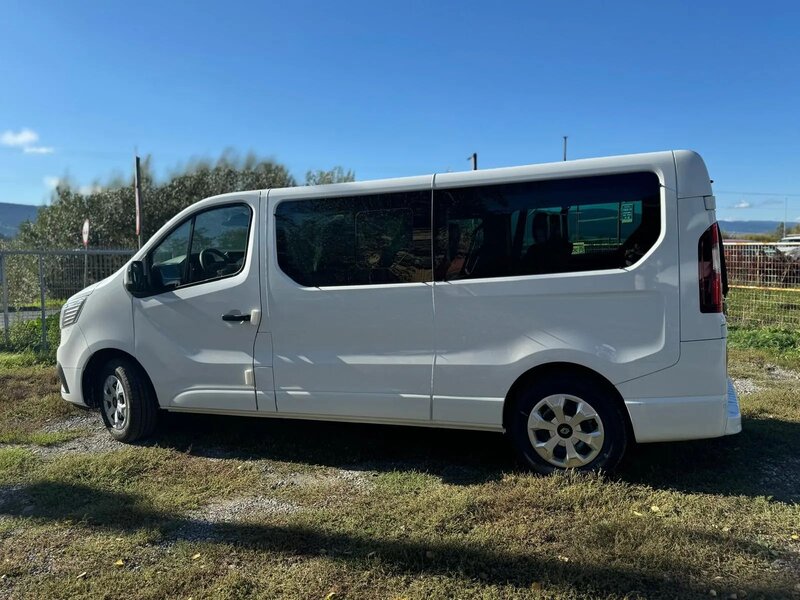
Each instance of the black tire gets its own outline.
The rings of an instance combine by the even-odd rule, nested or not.
[[[628,441],[628,427],[619,399],[603,383],[580,374],[557,374],[531,383],[518,391],[508,417],[507,432],[519,458],[523,465],[541,474],[547,474],[568,468],[580,471],[613,471],[624,455]],[[586,402],[600,420],[599,428],[594,417],[587,419],[586,427],[590,430],[600,431],[603,437],[602,444],[595,442],[600,447],[595,450],[581,442],[572,445],[573,450],[585,448],[588,452],[578,460],[584,460],[594,456],[591,460],[578,466],[557,465],[541,456],[534,447],[532,438],[541,443],[568,431],[550,432],[542,430],[529,434],[528,425],[531,412],[547,398],[560,395],[569,396]],[[572,405],[578,406],[573,400],[566,399],[564,413],[568,415]],[[547,417],[551,413],[545,403],[536,413]],[[563,446],[566,455],[566,445],[563,438],[556,441],[558,446]],[[567,461],[564,457],[554,456],[554,460]]]
[[[108,431],[113,438],[122,442],[129,443],[148,437],[154,430],[157,422],[158,410],[157,400],[149,380],[140,367],[132,361],[120,358],[109,361],[97,374],[96,383],[101,415]],[[110,410],[105,388],[110,382],[110,378],[115,378],[124,393],[125,417],[114,422],[108,412]]]

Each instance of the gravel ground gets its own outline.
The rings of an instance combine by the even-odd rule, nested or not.
[[[752,380],[747,378],[732,378],[733,383],[736,390],[739,395],[746,394],[753,394],[757,393],[762,390],[762,387],[760,386]]]
[[[209,504],[186,514],[186,522],[178,528],[164,545],[171,546],[175,540],[204,541],[211,541],[224,537],[224,530],[220,530],[220,525],[246,522],[267,515],[289,514],[301,510],[298,505],[262,496],[253,496],[235,498]]]
[[[773,364],[766,364],[765,369],[772,378],[776,380],[796,380],[800,379],[800,372],[791,369],[787,369]]]
[[[99,453],[108,452],[120,449],[121,444],[113,439],[106,430],[101,417],[96,411],[88,412],[61,420],[51,422],[44,426],[43,430],[49,432],[57,432],[71,430],[80,430],[85,431],[86,435],[57,445],[45,447],[31,446],[30,448],[35,454],[45,457],[51,457],[73,452],[84,452]]]

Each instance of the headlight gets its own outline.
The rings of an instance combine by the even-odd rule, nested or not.
[[[60,316],[60,329],[74,324],[77,320],[88,295],[85,295],[72,298],[63,305]]]

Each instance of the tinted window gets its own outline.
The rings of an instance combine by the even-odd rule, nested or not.
[[[242,204],[203,212],[196,216],[192,237],[191,254],[195,268],[190,269],[190,282],[194,283],[235,274],[241,270],[245,257],[250,219],[250,209]]]
[[[431,281],[431,195],[428,191],[281,202],[276,208],[276,237],[278,262],[281,269],[295,281],[304,286],[325,286],[358,285]]]
[[[162,240],[149,254],[151,280],[156,290],[172,289],[183,285],[216,279],[237,273],[242,269],[245,259],[251,212],[247,205],[232,205],[200,212],[179,225]]]
[[[191,229],[191,219],[181,224],[168,235],[150,254],[151,268],[151,273],[154,277],[157,289],[176,287],[185,283],[185,273],[186,257],[189,244]]]
[[[629,174],[436,190],[434,194],[435,226],[436,231],[435,250],[436,279],[445,280],[611,269],[633,265],[654,245],[660,233],[660,188],[657,176],[652,173]]]

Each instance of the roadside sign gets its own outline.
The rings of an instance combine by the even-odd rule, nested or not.
[[[84,247],[88,249],[89,233],[89,228],[90,226],[89,219],[86,219],[83,224],[82,231],[82,238]]]

